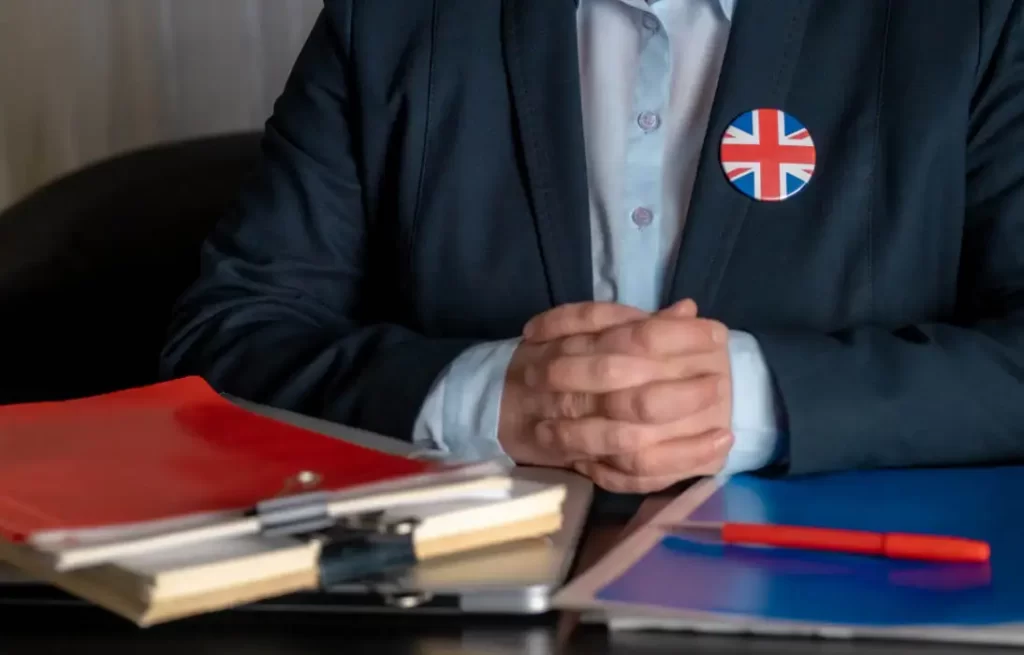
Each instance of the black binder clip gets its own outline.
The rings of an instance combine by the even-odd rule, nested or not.
[[[289,495],[281,495],[257,504],[248,514],[259,520],[261,534],[268,537],[287,536],[320,541],[320,583],[322,587],[369,578],[411,566],[417,561],[414,539],[414,533],[419,521],[415,519],[388,520],[385,512],[381,511],[345,516],[332,516],[329,509],[329,497],[327,493],[314,491]]]
[[[415,518],[392,521],[385,520],[385,512],[374,512],[355,516],[340,517],[333,526],[321,531],[313,537],[322,540],[320,560],[320,584],[323,589],[343,583],[364,580],[394,573],[408,568],[417,562],[414,534],[418,522]]]

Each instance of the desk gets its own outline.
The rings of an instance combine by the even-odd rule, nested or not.
[[[804,640],[700,636],[680,634],[629,633],[609,634],[599,627],[576,625],[571,616],[475,618],[350,615],[318,615],[227,612],[190,619],[142,630],[106,612],[85,606],[72,608],[26,608],[0,607],[0,655],[42,655],[86,652],[101,655],[285,655],[371,653],[386,655],[549,655],[561,653],[652,655],[664,653],[778,655],[987,655],[999,651],[993,648],[878,642],[831,642]],[[622,533],[623,525],[607,521],[587,534],[587,551],[580,556],[584,567]]]
[[[823,642],[674,635],[630,634],[609,636],[600,629],[585,628],[575,631],[560,650],[557,626],[538,623],[479,621],[471,625],[448,621],[411,621],[407,619],[323,618],[273,616],[268,620],[225,620],[228,616],[202,619],[140,631],[97,614],[83,613],[72,623],[60,623],[49,615],[5,614],[0,620],[1,651],[6,655],[29,655],[89,653],[100,655],[305,655],[309,654],[452,655],[550,655],[561,653],[652,655],[674,653],[717,655],[740,653],[752,655],[980,655],[996,651],[948,646]],[[46,628],[25,628],[27,620],[40,621]],[[6,624],[17,622],[13,630]]]
[[[991,648],[876,642],[836,642],[642,633],[609,634],[602,627],[579,625],[571,614],[540,617],[441,617],[398,615],[318,615],[231,611],[184,620],[143,630],[105,611],[86,606],[64,607],[21,607],[0,605],[0,655],[36,655],[86,652],[98,655],[295,655],[308,653],[406,655],[552,655],[562,653],[653,655],[662,653],[775,655],[987,655],[997,651]],[[600,494],[576,566],[578,573],[590,565],[628,530],[647,521],[668,499],[649,499],[633,514],[638,498],[602,499]],[[329,434],[402,454],[407,448],[369,434],[284,412],[240,402],[255,410]]]

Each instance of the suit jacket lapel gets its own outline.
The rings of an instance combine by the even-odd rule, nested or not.
[[[575,4],[564,0],[503,0],[502,25],[504,54],[524,173],[553,305],[583,301],[593,298],[587,182],[576,32]]]
[[[760,108],[786,109],[785,104],[801,45],[811,0],[739,0],[733,19],[733,23],[705,139],[674,274],[667,287],[666,304],[687,297],[695,299],[702,313],[714,313],[715,296],[735,242],[753,200],[733,188],[724,175],[719,160],[719,140],[730,122],[743,112]]]

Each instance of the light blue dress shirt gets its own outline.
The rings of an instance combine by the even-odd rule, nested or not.
[[[594,300],[618,302],[654,312],[659,308],[664,283],[675,262],[736,0],[581,0],[577,13],[581,87],[589,184]],[[425,448],[440,450],[457,459],[503,458],[504,454],[497,440],[498,419],[507,368],[519,339],[483,343],[465,351],[442,374],[427,397],[414,430],[413,441]],[[726,465],[726,473],[759,470],[784,455],[785,441],[779,429],[771,378],[755,337],[733,330],[728,341],[733,385],[732,428],[735,440]]]

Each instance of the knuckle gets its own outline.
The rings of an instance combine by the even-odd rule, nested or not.
[[[534,429],[533,434],[537,445],[543,448],[548,448],[552,447],[556,439],[554,427],[541,421]]]
[[[595,379],[599,381],[608,382],[616,380],[620,375],[618,366],[615,360],[607,356],[603,356],[592,359],[591,368],[591,372]]]
[[[560,394],[557,400],[558,413],[563,417],[572,419],[577,418],[582,418],[587,414],[588,398],[587,394],[581,393],[573,392]]]
[[[625,491],[616,484],[616,479],[602,470],[598,470],[591,473],[591,478],[594,483],[601,488],[611,492],[622,492]]]
[[[702,442],[693,454],[694,465],[703,466],[713,461],[717,456],[714,440],[710,438],[701,440]]]
[[[555,358],[549,360],[538,367],[539,371],[538,377],[543,385],[550,387],[557,386],[563,375],[562,371],[563,367],[559,359]]]
[[[707,336],[709,341],[718,342],[723,342],[728,332],[727,327],[722,322],[712,319],[708,319],[706,324],[707,326]]]
[[[658,478],[634,478],[629,481],[630,488],[627,492],[636,494],[649,493],[659,490],[661,485],[658,484]]]
[[[631,470],[636,474],[642,476],[652,475],[658,470],[660,457],[657,451],[652,449],[641,449],[634,452],[631,456],[632,462]]]
[[[703,381],[702,387],[703,395],[711,400],[719,400],[727,396],[730,391],[729,379],[720,375],[713,374],[707,376]]]
[[[563,422],[559,422],[552,428],[552,447],[564,452],[572,450],[573,445],[575,441],[575,432],[572,426]]]
[[[678,394],[679,404],[688,412],[696,412],[710,405],[714,401],[716,388],[713,381],[698,379],[691,383],[681,385]]]
[[[694,462],[693,467],[693,471],[694,475],[712,475],[721,471],[725,467],[726,458],[724,454],[720,454],[712,450]]]
[[[731,447],[731,439],[728,434],[722,431],[715,431],[706,439],[705,439],[700,452],[700,459],[702,464],[714,463],[720,461],[724,461]],[[723,436],[726,440],[726,445],[723,446]]]
[[[588,327],[595,325],[598,319],[597,314],[598,312],[597,305],[590,303],[582,303],[575,308],[575,319],[581,326]]]
[[[601,487],[608,491],[620,493],[633,493],[633,479],[628,476],[622,475],[614,475],[604,470],[598,470],[594,477],[594,482]]]
[[[681,401],[690,412],[698,412],[710,407],[720,400],[719,387],[716,376],[707,376],[695,380],[692,384],[684,385],[680,395]]]
[[[633,408],[637,419],[643,422],[654,422],[658,420],[659,416],[657,399],[655,394],[651,388],[643,391],[639,391],[634,394]]]
[[[622,493],[628,493],[632,494],[639,493],[644,493],[648,491],[648,487],[649,485],[643,478],[635,476],[623,476],[619,482],[619,487],[618,491]]]
[[[540,394],[531,398],[535,401],[524,406],[524,411],[536,413],[542,419],[550,421],[562,418],[560,399],[557,395],[551,394]]]
[[[534,318],[529,324],[539,338],[544,338],[560,323],[561,319],[560,314],[556,311],[550,311]]]
[[[631,396],[628,390],[621,390],[595,396],[595,411],[605,417],[614,421],[619,421],[631,419],[629,404]]]
[[[578,355],[585,354],[590,351],[590,344],[591,338],[586,335],[574,335],[563,339],[559,345],[558,351],[564,355]]]
[[[638,349],[633,343],[634,338],[633,335],[634,330],[633,326],[627,325],[618,325],[603,330],[594,340],[595,351],[608,352],[628,352]]]
[[[633,331],[633,337],[636,345],[646,351],[657,350],[659,339],[660,327],[657,321],[644,321],[636,326]]]
[[[635,449],[638,441],[636,431],[633,426],[622,423],[613,423],[608,429],[606,435],[606,450],[612,453],[619,453],[628,452]]]

